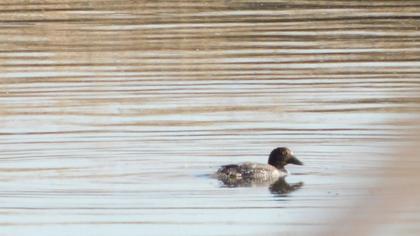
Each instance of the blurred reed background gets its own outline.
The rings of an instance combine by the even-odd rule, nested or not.
[[[408,126],[414,128],[410,131],[405,133],[407,144],[395,150],[388,155],[392,156],[393,161],[383,167],[383,172],[379,177],[377,185],[369,188],[370,196],[366,198],[362,198],[354,200],[354,209],[346,214],[343,214],[327,232],[322,232],[322,234],[333,235],[377,235],[384,234],[415,235],[420,232],[418,225],[419,220],[420,192],[417,187],[419,180],[419,171],[420,167],[419,156],[420,150],[418,145],[420,142],[420,124],[418,119],[418,115],[413,115],[413,119],[407,122],[398,122],[398,126]]]
[[[420,218],[418,180],[420,176],[418,156],[420,99],[420,1],[184,1],[50,0],[1,0],[0,5],[0,186],[0,235],[119,235],[123,234],[176,235],[254,235],[263,233],[273,235],[312,235],[316,232],[332,235],[418,235]],[[207,177],[221,165],[229,162],[252,161],[265,162],[267,154],[274,146],[290,146],[306,164],[303,168],[292,168],[293,175],[288,180],[303,183],[301,189],[285,194],[262,188],[220,188],[219,183]]]

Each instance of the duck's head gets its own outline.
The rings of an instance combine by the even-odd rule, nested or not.
[[[269,164],[277,168],[278,169],[283,169],[285,165],[289,164],[302,165],[304,164],[294,156],[291,150],[285,147],[280,147],[275,149],[270,153],[268,163]]]

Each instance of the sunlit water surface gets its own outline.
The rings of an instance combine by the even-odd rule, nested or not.
[[[359,7],[341,1],[324,4],[314,0],[316,7],[303,4],[234,2],[228,1],[210,3],[188,2],[180,3],[146,2],[142,3],[111,1],[104,5],[101,1],[67,1],[51,4],[41,1],[28,5],[6,1],[1,14],[0,43],[0,231],[2,235],[102,235],[251,235],[287,233],[306,234],[328,228],[336,217],[352,209],[354,200],[371,196],[365,188],[374,186],[382,167],[394,159],[388,153],[404,143],[404,131],[409,128],[400,124],[419,110],[419,97],[414,93],[419,87],[419,52],[418,11],[390,1],[381,3],[390,7],[382,8],[374,5]],[[289,166],[291,174],[278,191],[269,186],[229,188],[210,176],[221,165],[246,161],[266,162],[269,152],[277,146],[288,146],[304,162],[305,166]]]

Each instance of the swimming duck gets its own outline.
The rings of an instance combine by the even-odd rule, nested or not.
[[[217,177],[224,182],[228,181],[231,182],[241,181],[260,182],[264,182],[270,180],[276,180],[281,177],[286,176],[289,172],[284,168],[288,164],[303,165],[303,163],[294,156],[291,150],[285,147],[280,147],[273,149],[269,156],[268,164],[255,163],[247,162],[240,164],[233,164],[229,165],[221,166],[216,173]]]

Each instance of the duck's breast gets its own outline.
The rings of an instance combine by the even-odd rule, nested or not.
[[[240,165],[242,170],[242,175],[244,178],[263,179],[276,179],[287,174],[270,165],[266,164],[252,163],[247,162]]]

